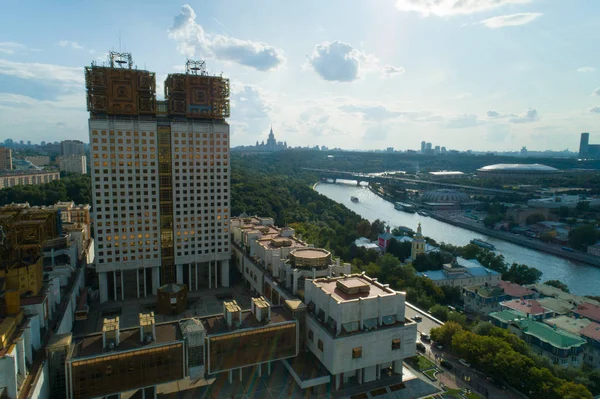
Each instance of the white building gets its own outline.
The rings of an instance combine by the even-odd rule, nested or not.
[[[416,355],[417,324],[405,318],[405,293],[393,291],[387,284],[381,283],[364,275],[355,274],[342,277],[330,278],[320,278],[306,282],[304,301],[309,309],[306,321],[306,344],[312,353],[316,356],[332,375],[333,389],[339,389],[351,380],[355,380],[359,383],[365,383],[380,379],[383,373],[403,374],[403,359]]]
[[[66,172],[83,174],[87,174],[87,157],[83,155],[69,155],[65,156],[61,156],[59,162],[59,166],[60,170]]]
[[[183,100],[156,102],[154,73],[129,68],[92,66],[86,69],[88,97],[92,187],[96,225],[96,270],[99,276],[100,302],[155,295],[158,286],[167,283],[183,283],[191,290],[229,286],[230,235],[229,230],[229,126],[224,119],[228,111],[220,115],[203,113],[209,108],[199,105],[180,108],[180,101],[195,101],[187,90],[201,90],[192,85],[215,84],[213,96],[224,96],[209,99],[228,108],[228,81],[220,77],[185,74],[169,75],[166,84],[171,92],[182,89]],[[98,102],[98,95],[104,96],[106,79],[122,86],[124,96],[138,98],[140,109],[116,97],[108,108]],[[190,80],[190,85],[170,86],[175,82]],[[217,84],[227,86],[221,91],[216,90]],[[206,97],[197,97],[198,102]]]
[[[448,264],[444,264],[442,270],[435,270],[420,272],[416,274],[429,279],[437,286],[448,286],[463,287],[487,284],[491,286],[497,286],[501,279],[501,274],[495,271],[482,266],[477,260],[468,260],[458,257],[455,262]]]
[[[275,226],[272,218],[247,217],[239,217],[231,219],[231,225],[234,243],[233,249],[236,254],[236,265],[253,291],[262,294],[271,301],[273,300],[273,291],[278,290],[276,305],[280,303],[279,299],[289,299],[294,295],[303,293],[306,279],[346,274],[351,272],[351,264],[343,264],[338,260],[333,260],[330,252],[324,249],[314,248],[296,236],[294,229],[287,227],[279,228]]]

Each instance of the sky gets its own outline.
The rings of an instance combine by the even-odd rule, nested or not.
[[[289,1],[265,0],[200,0],[185,2],[149,0],[60,1],[4,0],[0,17],[0,142],[7,138],[34,142],[76,139],[89,142],[83,66],[105,62],[108,50],[131,52],[138,68],[156,71],[159,99],[166,74],[182,72],[187,58],[205,60],[209,73],[222,74],[231,80],[231,145],[247,145],[266,140],[271,123],[277,139],[293,146],[321,145],[351,149],[418,149],[422,140],[457,150],[518,150],[524,145],[530,150],[577,150],[580,132],[591,132],[591,143],[600,143],[600,133],[595,128],[600,121],[600,0],[367,0]]]

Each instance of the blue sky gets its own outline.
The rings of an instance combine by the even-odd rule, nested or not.
[[[536,150],[577,150],[580,132],[590,131],[592,142],[600,142],[600,133],[593,129],[600,123],[600,54],[596,49],[600,38],[600,2],[596,0],[345,0],[288,2],[253,0],[191,1],[187,3],[152,0],[62,1],[58,2],[5,0],[0,18],[0,139],[30,140],[34,142],[75,138],[88,141],[82,67],[105,59],[107,50],[131,51],[138,67],[155,71],[160,92],[167,73],[182,72],[186,57],[206,60],[209,71],[230,77],[232,88],[232,145],[249,144],[266,139],[271,122],[277,138],[291,145],[326,145],[330,147],[373,149],[392,146],[398,149],[419,148],[421,139],[452,149],[517,150],[523,145]]]

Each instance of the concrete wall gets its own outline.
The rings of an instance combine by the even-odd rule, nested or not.
[[[333,338],[311,315],[307,319],[307,334],[309,330],[313,330],[314,338],[311,342],[307,335],[306,344],[312,353],[324,364],[331,374],[347,373],[360,368],[368,368],[406,358],[416,354],[417,323],[411,323],[407,325],[399,325],[395,327],[387,327],[367,332],[360,332],[343,337]],[[352,359],[352,349],[362,346],[362,358]],[[401,342],[400,350],[392,350],[392,340],[400,338]],[[323,340],[323,352],[318,349],[318,340]]]
[[[75,311],[77,307],[77,300],[80,290],[84,285],[84,269],[78,269],[73,286],[71,292],[67,293],[68,297],[68,303],[64,313],[57,326],[55,333],[60,334],[71,332],[73,327],[74,317]]]
[[[5,388],[9,399],[17,399],[17,351],[16,346],[11,346],[2,358],[0,358],[0,388]]]
[[[48,364],[45,360],[43,364],[39,369],[38,373],[34,377],[29,394],[27,399],[45,399],[49,398],[50,394],[50,389],[48,377],[49,375],[48,368]]]

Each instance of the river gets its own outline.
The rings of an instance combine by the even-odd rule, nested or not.
[[[416,231],[417,223],[421,222],[423,234],[441,242],[462,246],[468,244],[472,238],[478,238],[494,244],[497,252],[501,253],[509,263],[516,262],[537,268],[543,272],[542,281],[557,279],[566,283],[572,293],[579,295],[599,295],[598,286],[600,282],[600,268],[519,246],[496,238],[490,237],[427,217],[395,210],[393,204],[373,194],[366,185],[356,186],[356,182],[346,182],[338,180],[338,184],[320,183],[316,185],[315,190],[333,200],[344,205],[369,221],[379,219],[389,223],[392,228],[400,225],[409,227]],[[349,200],[351,196],[359,197],[359,203],[354,203]]]

